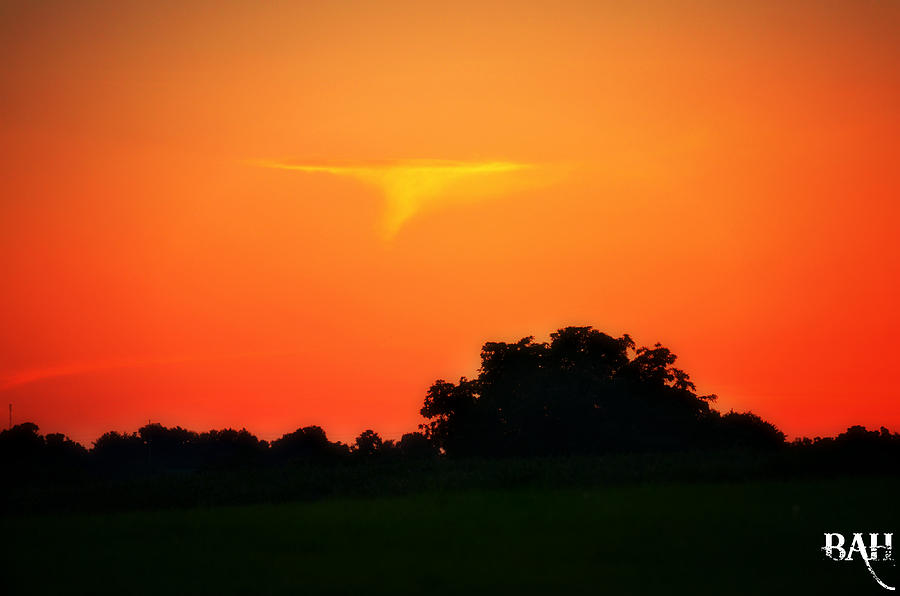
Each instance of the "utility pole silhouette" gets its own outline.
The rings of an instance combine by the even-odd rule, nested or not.
[[[9,424],[8,428],[11,429],[12,427],[12,405],[10,402],[9,407]]]

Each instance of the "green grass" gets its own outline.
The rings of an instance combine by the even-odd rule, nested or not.
[[[509,490],[432,493],[382,498],[327,500],[316,502],[99,514],[58,514],[0,519],[4,545],[2,583],[5,593],[169,594],[458,594],[481,593],[586,594],[774,594],[886,593],[875,585],[861,561],[838,563],[825,560],[820,549],[825,531],[897,531],[899,481],[868,478],[827,481],[633,485],[581,490]],[[896,569],[882,565],[883,578],[895,580]]]

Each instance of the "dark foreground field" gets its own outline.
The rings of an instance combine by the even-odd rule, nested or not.
[[[526,490],[431,493],[386,498],[340,499],[304,503],[96,514],[50,514],[0,519],[4,541],[3,576],[4,593],[231,594],[310,593],[408,594],[525,593],[548,594],[773,594],[887,593],[873,582],[862,561],[832,562],[822,558],[823,531],[882,532],[898,530],[899,480],[859,479],[820,481],[638,485],[578,490]],[[892,585],[896,585],[897,569],[883,564],[875,569]]]

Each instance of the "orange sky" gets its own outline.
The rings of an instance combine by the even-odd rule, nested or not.
[[[88,443],[106,429],[132,430],[149,420],[198,428],[244,425],[268,439],[308,423],[323,425],[334,439],[348,440],[369,426],[391,437],[415,428],[424,391],[433,380],[474,374],[481,342],[545,334],[565,324],[587,324],[673,348],[702,391],[719,393],[719,408],[752,409],[792,435],[831,434],[853,423],[900,428],[898,401],[900,226],[900,3],[879,1],[811,2],[337,2],[47,2],[0,3],[0,153],[0,395],[17,417]],[[523,164],[522,170],[454,177],[454,185],[415,180],[415,208],[392,224],[385,170],[366,176],[264,167],[265,162],[332,168],[393,168],[419,164]]]

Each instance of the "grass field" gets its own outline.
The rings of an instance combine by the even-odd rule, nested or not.
[[[116,594],[200,593],[205,594],[457,594],[480,593],[591,594],[833,594],[887,593],[873,582],[862,561],[830,562],[821,551],[824,531],[884,532],[898,530],[898,481],[868,478],[827,481],[633,485],[583,490],[519,490],[431,493],[385,498],[327,500],[288,504],[96,514],[58,514],[0,518],[4,547],[2,579],[5,593]],[[876,567],[884,579],[896,580],[895,567]]]

